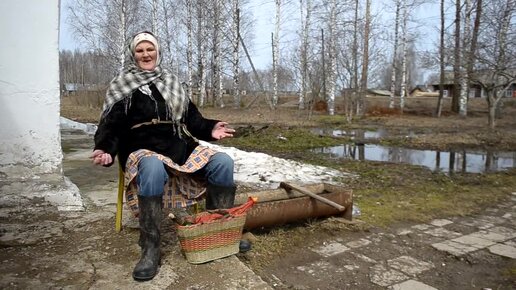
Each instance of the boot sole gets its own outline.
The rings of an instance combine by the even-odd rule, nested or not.
[[[135,276],[133,273],[133,279],[139,282],[142,282],[152,280],[158,273],[158,271],[156,271],[153,275],[145,276]]]

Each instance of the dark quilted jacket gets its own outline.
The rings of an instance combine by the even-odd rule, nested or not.
[[[169,157],[178,164],[183,164],[198,143],[192,138],[183,133],[181,139],[172,124],[162,124],[146,125],[130,130],[132,126],[155,119],[159,116],[160,120],[166,120],[166,106],[165,101],[155,86],[151,84],[150,88],[155,101],[138,90],[134,90],[127,114],[125,110],[126,102],[122,100],[115,104],[107,116],[101,120],[95,135],[95,149],[100,149],[110,154],[114,158],[118,154],[119,161],[125,171],[126,161],[130,153],[139,149],[148,149]],[[204,118],[193,103],[189,102],[188,109],[184,114],[182,120],[191,134],[200,140],[213,141],[211,131],[218,121]],[[158,108],[156,113],[156,102]]]

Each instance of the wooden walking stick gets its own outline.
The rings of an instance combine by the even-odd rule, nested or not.
[[[346,209],[347,208],[323,197],[313,193],[304,188],[303,187],[288,183],[284,182],[281,182],[279,186],[287,190],[295,190],[302,193],[307,195],[322,202],[335,208],[339,210],[340,211],[345,211]]]

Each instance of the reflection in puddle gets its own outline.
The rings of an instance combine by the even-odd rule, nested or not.
[[[349,131],[337,129],[332,129],[314,128],[311,130],[313,134],[323,135],[335,137],[349,137],[352,139],[377,139],[386,137],[390,135],[386,129],[381,128],[375,131],[359,130],[360,129],[354,130],[349,130]],[[411,137],[415,136],[415,133],[411,131],[408,133],[407,137]]]
[[[447,172],[456,172],[479,173],[491,171],[499,171],[516,167],[516,152],[467,152],[463,151],[459,152],[451,152],[424,150],[419,150],[389,147],[377,145],[351,145],[347,144],[345,145],[314,149],[313,152],[329,154],[338,158],[345,158],[359,160],[378,161],[400,163],[404,163],[428,167],[432,170],[437,170]]]

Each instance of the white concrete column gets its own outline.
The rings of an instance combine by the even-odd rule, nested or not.
[[[59,0],[17,0],[15,1],[0,1],[0,10],[3,14],[0,18],[0,37],[1,41],[0,58],[0,179],[11,178],[29,178],[34,175],[50,173],[61,173],[62,155],[59,126],[60,122],[59,57],[58,43],[59,27]]]
[[[59,0],[17,0],[15,1],[0,1],[0,10],[3,14],[0,18],[0,166],[0,180],[4,182],[0,188],[0,199],[3,207],[22,207],[35,200],[38,205],[40,197],[63,210],[79,210],[84,209],[80,193],[76,185],[63,175],[62,166],[63,153],[61,148],[60,125],[59,51]]]

